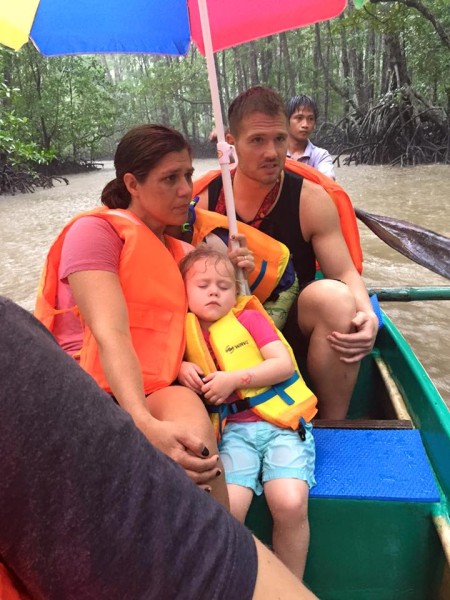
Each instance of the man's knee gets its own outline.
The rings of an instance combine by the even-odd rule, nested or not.
[[[353,294],[347,284],[341,281],[333,279],[321,279],[313,282],[306,286],[300,293],[298,299],[298,305],[303,307],[312,305],[315,306],[330,303],[334,303],[354,305],[355,301]]]
[[[309,285],[300,293],[298,301],[298,322],[300,329],[304,332],[310,332],[318,324],[330,327],[336,329],[348,330],[351,321],[354,317],[356,313],[356,301],[349,287],[341,281],[329,279],[324,279],[316,281]]]

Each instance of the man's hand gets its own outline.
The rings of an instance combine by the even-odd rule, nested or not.
[[[333,332],[326,337],[330,343],[332,348],[341,355],[340,360],[347,363],[353,363],[359,361],[371,352],[374,344],[378,329],[378,319],[375,313],[367,313],[362,311],[358,311],[352,322],[355,331],[347,334],[337,332]]]
[[[202,387],[202,393],[207,401],[211,404],[218,405],[222,404],[239,386],[239,382],[235,372],[228,372],[216,371],[203,378],[204,385]]]

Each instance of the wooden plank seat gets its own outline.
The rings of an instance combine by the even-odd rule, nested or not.
[[[418,430],[410,429],[382,429],[316,428],[314,434],[316,445],[316,478],[317,484],[310,492],[310,498],[327,498],[356,499],[431,503],[439,501],[439,492]]]

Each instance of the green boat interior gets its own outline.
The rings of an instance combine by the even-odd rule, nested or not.
[[[315,420],[316,458],[316,487],[311,490],[309,509],[311,536],[305,581],[321,600],[407,600],[450,600],[450,534],[446,500],[450,495],[450,436],[448,410],[424,370],[399,332],[384,314],[385,325],[379,332],[376,345],[371,355],[364,360],[346,422]],[[266,543],[270,545],[272,520],[263,495],[254,499],[246,524]]]

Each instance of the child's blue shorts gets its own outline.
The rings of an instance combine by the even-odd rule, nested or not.
[[[311,489],[315,484],[314,472],[315,464],[315,445],[312,433],[312,424],[305,423],[306,439],[302,441],[298,433],[290,429],[284,429],[263,421],[247,423],[227,423],[219,447],[220,456],[224,465],[226,482],[230,484],[235,484],[252,489],[259,496],[263,491],[262,483],[275,479],[288,478],[304,480]]]

